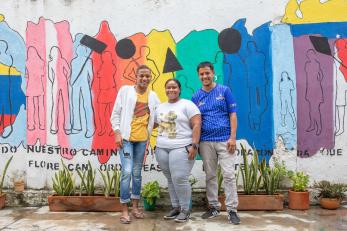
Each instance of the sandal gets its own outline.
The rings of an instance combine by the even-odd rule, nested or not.
[[[144,213],[143,212],[138,210],[136,211],[133,210],[131,214],[137,219],[144,219]]]
[[[126,217],[125,216],[121,216],[120,219],[120,223],[123,224],[130,224],[131,222],[130,216]]]

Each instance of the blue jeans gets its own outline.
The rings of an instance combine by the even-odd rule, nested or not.
[[[123,140],[123,147],[120,151],[120,156],[122,167],[122,172],[120,186],[120,203],[126,203],[130,202],[130,198],[133,199],[140,199],[141,183],[142,179],[141,174],[145,151],[147,142],[146,141],[140,142],[134,142]],[[132,179],[132,192],[130,196],[130,182]]]

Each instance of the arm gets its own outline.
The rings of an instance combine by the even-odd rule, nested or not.
[[[29,73],[27,68],[25,68],[25,78],[29,79],[27,78],[29,78]]]
[[[320,69],[320,64],[319,66],[319,70],[317,78],[317,80],[321,82],[323,79],[323,72],[321,68]]]
[[[63,73],[67,82],[68,82],[71,76],[71,69],[69,65],[65,59],[62,59],[63,67]]]
[[[236,141],[237,121],[237,117],[236,113],[237,109],[237,105],[235,100],[229,88],[227,88],[225,92],[225,96],[227,107],[229,113],[230,129],[230,136],[227,142],[227,151],[232,154],[233,154],[236,148]]]
[[[153,126],[153,129],[156,129],[159,125],[159,124],[155,122]]]
[[[154,61],[155,60],[151,60],[151,59],[149,60],[153,62],[149,63],[149,66],[151,70],[154,77],[154,79],[158,77],[159,77],[160,73],[160,72]]]
[[[227,142],[227,149],[232,155],[235,151],[236,147],[236,140],[237,122],[237,117],[236,112],[231,112],[233,113],[229,113],[230,123],[231,130],[230,133],[231,135],[228,141]]]
[[[90,89],[92,89],[93,79],[94,79],[93,76],[93,67],[92,62],[90,59],[89,61],[87,69],[88,68],[87,74],[88,72],[88,84],[90,85],[88,85]]]
[[[155,108],[154,111],[154,122],[153,129],[156,129],[159,125],[158,119],[157,116],[157,111],[156,111],[160,103],[161,103],[158,97],[154,91]]]
[[[115,132],[116,135],[115,136],[116,144],[120,147],[124,146],[123,145],[122,142],[122,138],[120,130],[120,123],[122,107],[122,97],[123,93],[122,88],[121,88],[117,95],[116,101],[114,105],[110,120],[112,127],[112,128]]]
[[[136,63],[133,61],[131,61],[127,66],[124,71],[123,76],[124,78],[129,80],[133,82],[135,82],[136,78],[135,73]]]
[[[192,144],[196,144],[195,145],[199,144],[201,131],[201,114],[195,114],[190,120],[190,125],[192,129]],[[188,159],[192,160],[195,159],[196,153],[197,153],[197,149],[192,146],[190,146],[188,150],[189,151],[188,155]]]
[[[53,77],[54,73],[51,67],[50,68],[51,64],[49,62],[48,67],[48,78],[52,84],[54,81],[54,75]]]

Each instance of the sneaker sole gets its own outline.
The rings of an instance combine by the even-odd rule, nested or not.
[[[206,218],[209,219],[214,218],[220,215],[221,214],[216,214],[218,215],[213,215],[213,216]]]
[[[206,218],[201,218],[204,219],[211,219],[216,217],[220,215],[221,214],[216,214],[218,215],[214,215]]]
[[[164,218],[163,216],[164,220],[171,220],[176,218],[176,216],[172,217],[170,217],[164,216]]]
[[[183,223],[188,222],[189,219],[185,220],[175,220],[177,219],[173,220],[178,223]]]
[[[242,222],[240,221],[237,223],[233,223],[233,222],[229,220],[229,223],[236,225],[238,225]]]
[[[180,220],[176,219],[173,221],[180,223],[188,222],[190,218],[190,214],[186,219],[187,220]]]

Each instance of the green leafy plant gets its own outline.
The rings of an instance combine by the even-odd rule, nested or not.
[[[94,195],[95,191],[95,182],[96,170],[92,168],[90,161],[88,161],[88,169],[84,171],[77,169],[77,172],[79,176],[81,181],[80,194],[81,194],[83,190],[89,196],[90,196]]]
[[[254,151],[252,158],[251,163],[249,164],[247,156],[247,152],[243,145],[241,143],[241,151],[243,158],[244,165],[240,167],[241,177],[242,175],[244,193],[247,195],[252,194],[257,194],[260,187],[260,186],[262,179],[261,175],[259,173],[259,163],[258,154],[255,148]]]
[[[263,182],[263,187],[265,190],[267,195],[274,195],[277,191],[279,187],[279,183],[282,176],[281,174],[286,174],[283,172],[277,167],[270,168],[270,167],[266,165],[266,163],[265,159],[263,159],[260,166]]]
[[[52,177],[53,184],[53,188],[57,195],[62,196],[67,196],[74,195],[75,193],[75,185],[73,177],[73,175],[68,169],[62,160],[61,161],[63,168],[57,172],[55,174],[53,178]]]
[[[121,175],[121,171],[114,170],[114,174],[113,175],[115,180],[114,181],[114,186],[113,184],[114,192],[115,197],[120,197],[120,187]]]
[[[347,190],[347,186],[343,184],[339,183],[332,183],[328,181],[324,180],[317,183],[317,181],[313,186],[319,190],[319,197],[326,198],[334,198],[342,200],[344,197],[344,192],[346,192]]]
[[[155,200],[155,199],[160,198],[160,189],[158,181],[153,181],[146,183],[143,188],[141,193],[142,197],[144,197],[147,201],[149,205],[153,205]]]
[[[223,192],[222,187],[223,177],[220,165],[218,165],[217,172],[217,176],[218,192],[218,196],[222,195]]]
[[[192,174],[190,177],[189,177],[189,182],[192,188],[198,181]]]
[[[116,167],[112,172],[112,174],[110,174],[110,171],[105,171],[106,173],[103,172],[99,170],[100,173],[102,177],[104,183],[103,192],[106,197],[110,196],[112,193],[115,197],[119,197],[120,191],[120,180],[121,172],[117,170],[116,171]]]
[[[302,192],[307,191],[307,189],[309,181],[309,176],[303,172],[296,172],[290,171],[289,170],[288,175],[290,179],[293,183],[292,190],[298,192]]]
[[[12,161],[13,157],[12,155],[10,158],[11,159],[8,159],[5,165],[5,167],[2,173],[0,184],[0,196],[2,193],[4,180],[6,175],[7,170],[11,161]]]
[[[287,175],[288,171],[284,163],[284,161],[280,162],[279,161],[277,158],[273,158],[274,162],[274,168],[277,168],[279,172],[280,176],[280,180],[283,180]]]

